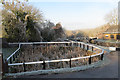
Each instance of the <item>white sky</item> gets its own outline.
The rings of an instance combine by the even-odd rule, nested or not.
[[[37,1],[38,2],[31,0],[29,0],[30,4],[31,4],[36,7],[42,11],[44,16],[46,19],[51,21],[55,23],[61,22],[61,23],[65,29],[71,30],[82,29],[93,28],[97,27],[106,23],[104,19],[105,15],[110,12],[110,11],[118,6],[118,0],[68,0],[70,1],[66,0],[58,0],[60,1],[56,0],[50,0],[52,1],[44,0],[45,1],[41,0]]]
[[[118,2],[120,0],[29,0],[29,2]]]
[[[61,22],[61,23],[65,29],[71,30],[82,29],[93,28],[97,27],[106,23],[104,19],[105,15],[111,11],[113,9],[117,7],[118,3],[119,0],[28,0],[28,3],[39,9],[43,12],[43,17],[44,15],[45,19],[49,20],[54,23],[56,23]]]

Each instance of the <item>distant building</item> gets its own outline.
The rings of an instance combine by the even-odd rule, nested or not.
[[[106,32],[102,33],[104,34],[104,39],[109,39],[120,40],[120,32]]]
[[[110,26],[110,28],[103,33],[103,38],[106,39],[120,40],[120,0],[118,3],[118,26]]]
[[[118,26],[111,26],[109,29],[104,32],[103,33],[103,38],[106,39],[116,40],[120,40],[120,30]]]

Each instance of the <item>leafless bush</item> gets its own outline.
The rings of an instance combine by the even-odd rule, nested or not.
[[[68,46],[70,47],[66,46],[50,45],[49,46],[43,45],[45,46],[41,45],[27,45],[22,47],[24,47],[24,48],[21,53],[20,57],[15,61],[19,63],[28,62],[41,61],[46,60],[50,60],[65,59],[79,57],[92,55],[98,53],[102,52],[101,51],[101,50],[93,48],[95,49],[93,50],[97,52],[92,53],[94,52],[84,50],[79,47],[72,47]],[[47,70],[48,69],[53,69],[62,68],[66,68],[70,67],[70,63],[69,61],[67,62],[62,62],[50,63],[46,63],[45,65]],[[71,66],[74,67],[88,64],[89,60],[87,57],[86,59],[82,59],[71,61]],[[43,64],[28,64],[30,65],[26,65],[26,70],[29,71],[38,70],[42,70],[43,68]],[[19,72],[23,71],[23,67],[21,66],[15,66],[11,68],[11,72]],[[100,60],[100,56],[96,56],[98,57],[93,57],[92,60],[92,62],[98,62],[96,61]]]

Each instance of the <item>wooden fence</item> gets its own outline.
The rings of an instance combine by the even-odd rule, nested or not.
[[[6,71],[4,72],[9,73],[9,68],[8,70],[9,66],[17,66],[22,65],[23,67],[23,71],[26,72],[26,65],[39,64],[43,64],[43,68],[45,71],[46,67],[45,64],[48,63],[63,62],[67,62],[65,61],[69,62],[69,66],[71,69],[71,62],[75,60],[84,59],[89,58],[88,63],[91,64],[92,62],[91,58],[97,56],[101,56],[101,60],[103,60],[104,52],[104,50],[96,46],[81,42],[31,42],[27,43],[8,43],[10,44],[14,45],[13,44],[19,45],[18,49],[13,53],[5,60],[4,64],[6,67],[5,66]],[[30,45],[28,44],[35,45],[58,45],[58,46],[62,45],[67,46],[73,46],[71,47],[76,46],[77,46],[83,49],[88,50],[94,51],[94,48],[101,50],[101,52],[94,55],[81,57],[72,58],[66,59],[51,60],[44,61],[46,60],[42,61],[31,62],[17,63],[13,63],[15,60],[15,58],[19,57],[20,54],[18,52],[20,51],[21,47],[21,45]]]

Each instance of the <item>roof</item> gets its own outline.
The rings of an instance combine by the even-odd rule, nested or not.
[[[116,34],[120,33],[120,32],[103,32],[103,34]]]
[[[116,25],[111,25],[104,33],[103,31],[104,35],[106,33],[120,33],[120,26]]]

